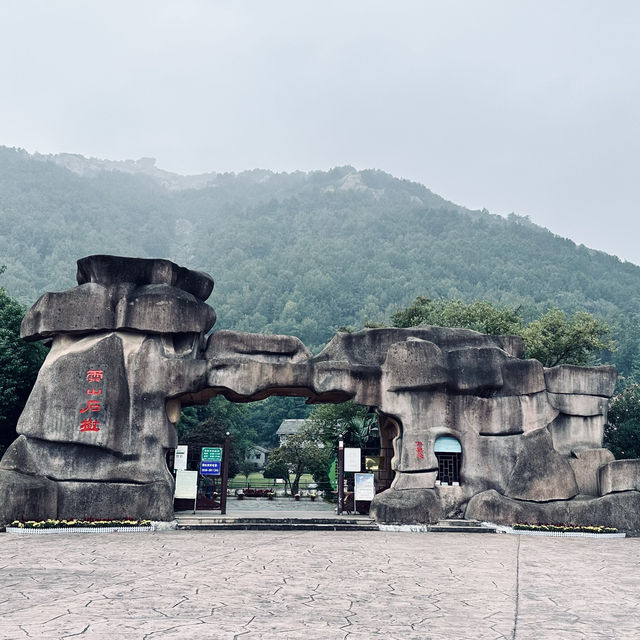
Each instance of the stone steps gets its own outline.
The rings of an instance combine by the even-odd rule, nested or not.
[[[304,530],[331,531],[375,531],[379,530],[377,523],[369,518],[329,517],[302,518],[290,517],[266,517],[202,516],[185,514],[176,516],[179,530],[263,530],[285,531]],[[453,533],[496,533],[496,528],[485,526],[477,520],[446,519],[428,527],[428,532]]]
[[[496,528],[483,525],[480,521],[473,520],[453,519],[446,519],[438,522],[437,524],[429,526],[429,532],[455,533],[496,533]]]
[[[373,520],[349,518],[340,519],[332,518],[271,518],[249,517],[205,517],[176,515],[179,530],[272,530],[280,531],[307,530],[332,531],[379,531],[378,526]]]

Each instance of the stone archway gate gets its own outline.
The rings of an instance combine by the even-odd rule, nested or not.
[[[176,426],[182,404],[200,403],[219,393],[233,401],[259,400],[270,395],[303,395],[315,402],[338,402],[350,399],[359,404],[374,407],[396,427],[393,466],[396,476],[390,489],[377,495],[372,505],[373,516],[384,522],[427,523],[453,513],[495,522],[534,521],[567,521],[614,525],[627,530],[640,530],[639,461],[618,461],[601,445],[608,401],[617,378],[613,367],[582,368],[565,365],[545,370],[538,361],[521,359],[523,348],[518,336],[487,336],[470,330],[425,327],[412,329],[373,329],[352,333],[338,333],[316,357],[296,337],[221,331],[205,336],[215,323],[215,311],[205,303],[213,288],[212,277],[163,260],[94,255],[78,260],[77,287],[65,292],[44,294],[27,313],[21,331],[25,340],[51,340],[51,348],[17,427],[18,437],[0,461],[0,522],[21,518],[173,518],[173,479],[165,464],[165,452],[177,444]],[[434,441],[441,436],[454,436],[463,450],[460,486],[438,486]]]

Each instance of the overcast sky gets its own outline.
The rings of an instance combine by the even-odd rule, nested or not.
[[[113,160],[154,156],[159,167],[182,173],[237,171],[258,167],[281,171],[325,169],[344,164],[377,169],[420,182],[455,203],[503,214],[516,211],[559,234],[640,264],[638,200],[640,140],[640,3],[635,0],[427,1],[271,0],[218,2],[214,0],[135,1],[0,0],[0,144],[45,153],[69,152]]]

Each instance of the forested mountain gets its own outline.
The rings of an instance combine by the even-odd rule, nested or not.
[[[59,290],[74,286],[75,259],[94,253],[162,257],[211,273],[217,283],[209,303],[217,310],[219,327],[297,335],[312,349],[320,348],[341,325],[360,327],[367,321],[388,321],[392,312],[420,296],[487,300],[503,305],[519,306],[528,320],[554,305],[568,311],[587,310],[612,324],[619,349],[612,357],[625,374],[630,374],[639,355],[640,267],[560,237],[514,214],[507,219],[481,211],[470,211],[444,200],[423,186],[377,171],[340,167],[327,172],[273,173],[265,170],[183,177],[156,169],[150,160],[120,163],[84,159],[79,156],[33,156],[21,150],[0,147],[0,263],[8,266],[0,281],[9,293],[28,305],[46,290]]]

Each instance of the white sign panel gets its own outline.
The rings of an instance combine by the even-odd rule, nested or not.
[[[355,474],[354,493],[354,500],[369,501],[373,500],[375,493],[374,474],[357,473]]]
[[[174,470],[186,470],[187,466],[187,457],[188,445],[178,445],[175,450],[174,465]]]
[[[175,494],[174,498],[196,499],[197,495],[198,471],[193,471],[177,470],[176,473]]]
[[[361,471],[361,448],[344,448],[344,472],[357,472]]]

